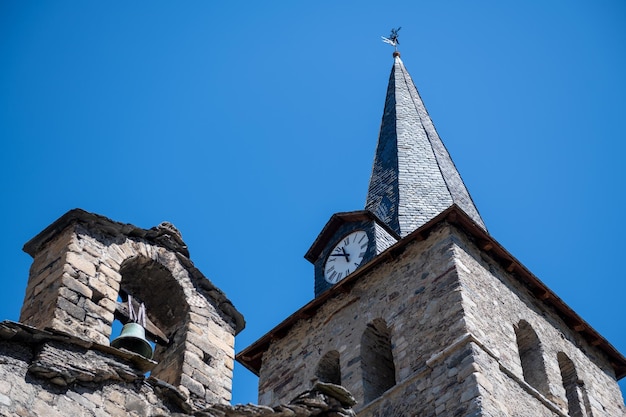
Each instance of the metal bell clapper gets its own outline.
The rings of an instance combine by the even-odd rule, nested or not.
[[[137,323],[132,322],[124,325],[121,332],[120,336],[115,339],[111,342],[111,346],[116,348],[125,349],[138,354],[148,359],[152,359],[153,353],[152,347],[145,336],[145,331],[144,327]]]

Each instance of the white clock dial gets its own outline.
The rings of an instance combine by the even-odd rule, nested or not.
[[[354,271],[362,262],[368,247],[368,237],[366,231],[355,231],[344,237],[332,250],[327,257],[324,267],[324,276],[327,282],[334,284],[340,281]]]

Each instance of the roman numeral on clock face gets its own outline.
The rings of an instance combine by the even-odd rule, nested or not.
[[[323,275],[327,282],[334,284],[348,276],[360,267],[367,254],[369,243],[368,233],[362,230],[357,230],[341,238],[329,252],[327,252],[326,259],[323,270]]]

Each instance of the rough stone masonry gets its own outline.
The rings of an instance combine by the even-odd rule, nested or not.
[[[245,325],[243,318],[221,291],[195,268],[179,232],[166,222],[148,231],[76,209],[68,212],[25,245],[25,250],[34,257],[19,323],[7,321],[0,323],[0,416],[7,416],[233,416],[351,416],[354,399],[344,388],[330,384],[318,384],[293,399],[289,404],[273,406],[230,406],[234,352],[234,337]],[[109,346],[114,320],[128,321],[122,300],[131,295],[146,305],[149,337],[156,342],[154,358],[148,359],[134,352]]]

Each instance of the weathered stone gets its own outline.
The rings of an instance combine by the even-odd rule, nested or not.
[[[92,298],[93,292],[91,288],[72,277],[66,274],[63,274],[61,283],[65,287],[87,298]]]
[[[113,313],[88,299],[84,300],[84,308],[87,315],[97,318],[105,322],[110,323],[113,321],[114,315]]]
[[[5,405],[3,406],[9,407],[13,404],[12,403],[11,399],[7,396],[3,394],[0,394],[0,405]]]
[[[166,227],[149,231],[114,222],[86,212],[70,213],[27,247],[37,258],[31,273],[23,315],[39,330],[16,324],[0,326],[0,382],[0,414],[15,415],[70,415],[115,416],[120,415],[271,416],[353,416],[352,404],[362,416],[399,415],[482,415],[487,408],[494,415],[562,416],[568,405],[563,375],[562,353],[571,358],[580,374],[571,379],[582,397],[590,392],[585,404],[597,417],[626,415],[604,352],[564,324],[555,310],[543,306],[516,276],[483,253],[471,236],[444,220],[370,268],[366,274],[307,311],[271,337],[262,356],[255,356],[263,365],[259,388],[264,406],[230,406],[234,335],[243,327],[243,320],[230,303],[193,265],[178,234]],[[170,340],[155,349],[156,364],[131,352],[107,346],[119,289],[146,303],[149,318]],[[528,377],[528,364],[524,362],[525,345],[535,340],[519,331],[522,321],[532,327],[543,344],[540,355],[546,367],[544,388]],[[52,274],[46,259],[67,261],[66,265],[53,267],[66,275]],[[55,233],[64,235],[67,245],[51,244]],[[287,405],[283,402],[301,390],[305,392]],[[317,381],[342,382],[355,396],[338,384]],[[151,369],[151,377],[145,380],[144,371]],[[590,383],[579,384],[580,377]]]
[[[100,293],[105,297],[111,300],[116,300],[118,293],[118,291],[108,285],[107,282],[96,277],[89,277],[89,286]]]
[[[199,397],[203,398],[205,394],[205,389],[203,385],[189,376],[184,373],[181,377],[181,385],[187,388],[193,394]]]
[[[78,305],[71,302],[63,297],[58,297],[57,302],[57,308],[65,312],[79,321],[84,321],[86,314],[85,310]]]
[[[100,263],[97,268],[98,268],[98,272],[105,275],[108,279],[112,280],[115,282],[119,283],[121,280],[121,276],[119,272],[115,270],[103,263]]]
[[[0,415],[14,415],[26,417],[67,415],[104,417],[133,415],[144,416],[185,416],[276,417],[290,416],[311,417],[348,417],[354,415],[349,408],[345,408],[341,403],[351,395],[340,387],[329,384],[319,384],[313,390],[298,397],[292,404],[273,408],[261,406],[233,406],[223,403],[218,397],[220,391],[214,392],[190,378],[182,381],[194,390],[195,403],[182,391],[153,377],[146,379],[125,359],[117,355],[118,351],[101,346],[105,351],[95,350],[96,345],[82,346],[83,341],[52,332],[44,332],[15,323],[5,322],[0,324],[0,337],[19,338],[27,345],[20,345],[0,340],[0,357],[12,359],[0,363],[0,377],[6,384],[0,383]],[[43,347],[35,357],[31,358],[24,346],[35,346],[43,341]],[[205,378],[205,384],[217,385],[204,376],[197,374],[196,378]],[[200,366],[199,357],[191,361]],[[123,374],[132,374],[133,378],[127,379]],[[205,397],[196,396],[204,391]]]
[[[319,377],[320,364],[329,352],[337,352],[338,378],[360,403],[354,407],[360,416],[397,415],[481,415],[495,408],[507,410],[492,415],[522,415],[543,416],[564,415],[566,400],[557,355],[561,351],[576,359],[576,368],[596,387],[604,387],[587,396],[604,399],[602,416],[626,416],[618,386],[611,377],[611,366],[602,359],[603,355],[563,322],[553,308],[541,305],[518,278],[481,253],[481,249],[461,230],[444,222],[430,230],[427,239],[408,242],[401,256],[376,265],[353,281],[351,286],[335,292],[315,309],[308,307],[302,318],[291,322],[268,337],[264,350],[255,352],[262,355],[259,383],[259,399],[263,404],[274,407],[286,401],[292,393],[304,390]],[[394,367],[393,380],[378,391],[377,397],[367,396],[365,368],[372,366],[380,372],[385,361],[368,359],[363,336],[378,318],[391,330],[389,344]],[[532,324],[541,342],[548,381],[546,394],[536,390],[524,379],[514,327],[523,318]],[[374,351],[385,352],[386,339],[378,338],[371,345]],[[585,380],[585,390],[592,390]],[[244,350],[240,355],[250,354]]]
[[[355,399],[350,392],[343,387],[339,385],[328,383],[318,382],[314,385],[313,390],[317,390],[322,393],[326,395],[336,399],[342,404],[350,407],[356,404],[356,400]]]
[[[93,262],[83,256],[74,252],[68,252],[66,255],[66,262],[74,267],[78,271],[84,272],[88,276],[94,277],[96,273],[96,268]]]

